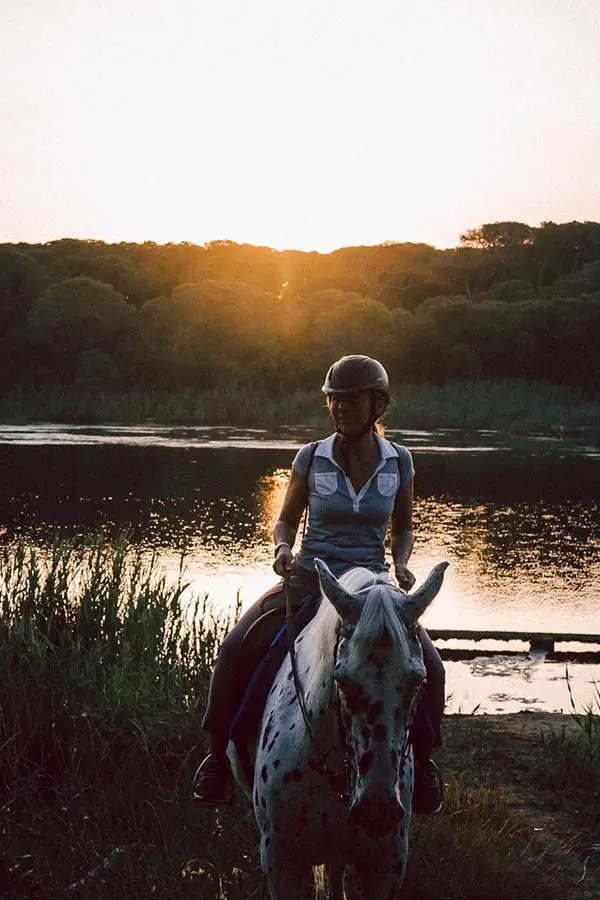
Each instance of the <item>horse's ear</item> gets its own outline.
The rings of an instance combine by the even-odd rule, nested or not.
[[[326,564],[321,560],[317,558],[314,560],[316,569],[319,575],[322,590],[324,594],[332,604],[340,616],[344,621],[352,621],[357,618],[359,610],[359,605],[353,596],[343,588],[339,581],[331,572]]]
[[[442,562],[434,567],[421,587],[397,601],[397,605],[401,613],[407,624],[414,625],[433,600],[441,588],[445,571],[449,564],[446,562]]]

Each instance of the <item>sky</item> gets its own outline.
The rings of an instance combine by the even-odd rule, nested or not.
[[[108,241],[205,242],[220,239],[284,248],[327,251],[344,246],[396,241],[425,242],[441,248],[458,245],[460,233],[487,222],[600,221],[600,1],[591,0],[207,0],[0,0],[0,242],[42,242],[67,237]]]

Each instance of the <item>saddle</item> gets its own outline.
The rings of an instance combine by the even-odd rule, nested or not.
[[[260,656],[268,647],[285,620],[286,614],[284,586],[283,582],[279,582],[267,591],[261,598],[261,602],[264,612],[250,627],[244,636],[241,647],[241,653],[244,659],[253,659]]]

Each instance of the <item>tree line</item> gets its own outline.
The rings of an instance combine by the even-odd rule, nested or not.
[[[343,248],[331,253],[284,251],[227,241],[193,244],[118,243],[67,239],[41,244],[0,244],[0,368],[4,389],[55,385],[112,391],[214,387],[226,383],[248,384],[271,392],[304,389],[317,383],[332,360],[345,353],[369,353],[383,360],[395,379],[441,382],[461,377],[542,379],[593,388],[599,385],[598,345],[600,337],[600,224],[595,222],[543,223],[539,228],[516,222],[488,223],[461,234],[459,247],[442,251],[426,244],[398,243]]]

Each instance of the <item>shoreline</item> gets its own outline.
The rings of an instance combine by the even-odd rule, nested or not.
[[[557,725],[561,730],[568,724],[567,732],[576,734],[581,730],[581,726],[577,723],[577,718],[586,716],[585,712],[578,713],[572,710],[561,712],[547,712],[524,709],[518,712],[496,713],[481,712],[465,713],[444,713],[444,721],[467,722],[468,720],[482,722],[488,724],[501,726],[503,731],[512,732],[529,735],[535,732],[537,728],[552,728]]]
[[[297,389],[285,393],[234,383],[220,388],[189,388],[162,390],[144,387],[130,390],[106,391],[99,388],[62,386],[8,389],[0,395],[0,423],[7,425],[51,423],[69,425],[149,425],[276,428],[284,425],[308,428],[324,428],[328,420],[321,393]],[[519,434],[544,433],[558,436],[600,434],[600,405],[595,392],[578,387],[515,379],[511,380],[458,380],[441,384],[408,382],[399,384],[383,424],[390,429],[409,430],[434,429],[493,430]]]

